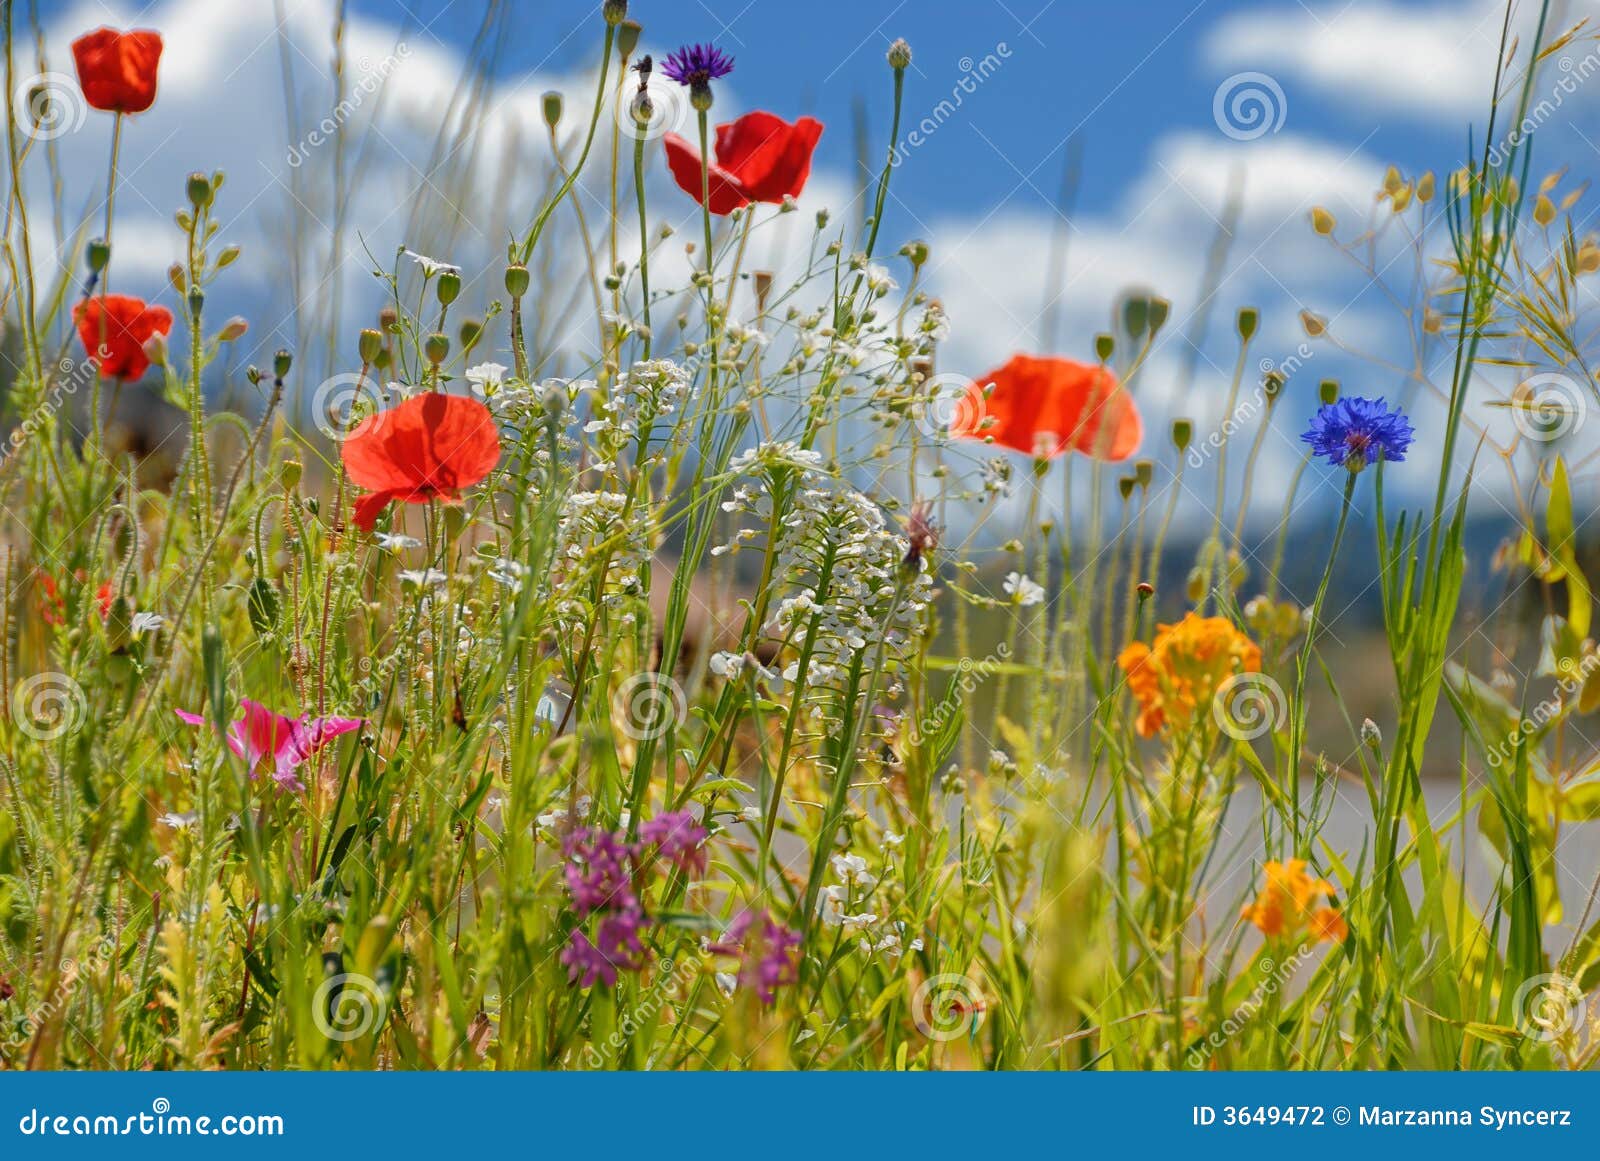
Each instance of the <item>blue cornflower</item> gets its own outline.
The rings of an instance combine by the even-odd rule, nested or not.
[[[1321,407],[1312,420],[1311,427],[1301,438],[1312,447],[1313,453],[1324,458],[1332,465],[1345,467],[1354,472],[1381,459],[1391,462],[1403,461],[1407,450],[1415,438],[1414,428],[1397,406],[1391,412],[1383,399],[1342,398]]]
[[[662,68],[663,73],[672,80],[692,88],[708,86],[711,80],[719,79],[731,73],[734,66],[734,59],[713,45],[703,44],[682,47],[668,56]]]

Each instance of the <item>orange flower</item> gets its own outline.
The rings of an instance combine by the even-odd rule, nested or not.
[[[1241,910],[1241,920],[1251,922],[1267,937],[1308,934],[1318,942],[1342,942],[1348,935],[1347,923],[1338,909],[1327,902],[1334,894],[1334,887],[1324,879],[1312,879],[1306,872],[1305,860],[1293,859],[1286,863],[1268,861],[1263,867],[1265,883],[1255,900]]]
[[[1190,611],[1179,623],[1159,625],[1152,646],[1137,641],[1124,648],[1117,661],[1127,676],[1128,687],[1141,707],[1136,726],[1141,736],[1152,737],[1169,726],[1193,723],[1198,712],[1205,709],[1225,683],[1238,673],[1260,671],[1261,650],[1225,617],[1203,618]]]
[[[1136,453],[1143,437],[1142,420],[1129,392],[1122,387],[1108,368],[1057,357],[1034,357],[1018,354],[1000,368],[973,381],[950,433],[958,437],[981,440],[992,437],[996,443],[1039,458],[1052,458],[1070,450],[1101,460],[1121,461]]]
[[[463,490],[482,481],[496,467],[501,450],[497,428],[489,409],[475,399],[427,392],[364,420],[342,445],[342,458],[350,479],[370,492],[355,504],[354,517],[359,527],[370,532],[380,512],[392,501],[423,504],[436,497],[454,503]]]
[[[158,65],[164,43],[159,33],[146,30],[120,31],[103,26],[73,41],[71,47],[85,99],[95,109],[121,113],[140,113],[151,107],[156,95]]]

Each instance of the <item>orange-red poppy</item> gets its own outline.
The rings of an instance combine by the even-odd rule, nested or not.
[[[779,203],[802,192],[810,173],[812,158],[824,126],[813,118],[802,117],[792,124],[769,112],[755,111],[716,128],[714,159],[708,171],[710,211],[721,216],[751,202]],[[698,149],[686,139],[670,132],[664,139],[669,167],[679,187],[699,201],[702,193],[702,161]]]
[[[120,31],[107,27],[102,27],[76,39],[71,46],[84,96],[89,105],[100,110],[123,113],[138,113],[149,109],[156,96],[158,66],[163,46],[161,34],[147,30]]]
[[[992,437],[996,443],[1036,457],[1050,458],[1071,450],[1102,460],[1125,460],[1137,452],[1143,437],[1143,422],[1130,394],[1107,367],[1056,357],[1035,357],[1018,354],[1000,368],[974,380],[950,434],[978,440]]]
[[[427,392],[365,419],[342,445],[342,459],[350,480],[369,491],[357,501],[353,515],[358,526],[370,532],[382,510],[392,501],[424,503],[434,498],[455,502],[463,490],[482,481],[496,467],[501,451],[497,428],[489,409],[476,399]]]
[[[167,335],[172,327],[173,316],[166,308],[147,304],[136,297],[121,295],[106,295],[85,299],[74,308],[74,320],[78,334],[87,354],[104,376],[134,381],[143,375],[150,363],[143,346],[157,333]]]

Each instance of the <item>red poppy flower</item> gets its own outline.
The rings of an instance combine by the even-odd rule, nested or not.
[[[83,300],[74,309],[74,319],[79,336],[87,353],[104,376],[134,381],[143,375],[150,363],[143,346],[154,334],[169,334],[173,321],[172,313],[163,307],[149,305],[137,298],[123,295],[106,295]]]
[[[151,107],[156,94],[158,65],[163,46],[162,36],[157,32],[145,30],[122,32],[103,26],[75,40],[71,45],[82,90],[89,105],[100,110],[122,113],[140,113]]]
[[[341,446],[343,463],[352,481],[370,492],[357,501],[353,515],[359,527],[370,532],[382,510],[392,501],[422,504],[435,497],[455,502],[463,490],[482,481],[498,463],[501,448],[497,429],[489,409],[475,399],[427,392],[362,421]]]
[[[782,203],[787,196],[799,196],[808,180],[813,153],[824,129],[820,122],[804,116],[791,125],[770,112],[756,111],[716,128],[715,157],[709,169],[709,208],[713,214],[725,215],[750,202]],[[669,167],[678,185],[699,202],[702,192],[702,161],[698,150],[684,137],[668,133],[664,139]]]
[[[973,381],[950,433],[971,440],[992,437],[996,443],[1037,457],[1050,458],[1071,450],[1102,460],[1121,461],[1135,454],[1143,438],[1143,423],[1130,394],[1106,367],[1055,357],[1034,357],[1018,354],[1002,367]],[[991,383],[993,387],[985,398],[984,388]]]

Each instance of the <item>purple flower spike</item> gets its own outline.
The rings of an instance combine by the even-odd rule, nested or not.
[[[565,852],[568,859],[565,876],[574,911],[582,917],[601,909],[636,910],[639,905],[632,889],[632,848],[618,835],[589,828],[579,828],[566,839]]]
[[[711,44],[701,44],[682,47],[668,56],[662,68],[663,73],[673,81],[691,87],[707,87],[710,81],[727,76],[734,68],[734,59]]]
[[[1383,399],[1341,398],[1320,408],[1314,417],[1310,429],[1300,438],[1311,446],[1313,453],[1335,466],[1342,466],[1355,473],[1380,459],[1389,462],[1401,462],[1414,439],[1414,429],[1399,408],[1390,410]]]
[[[707,854],[704,845],[709,833],[697,823],[688,809],[661,815],[647,821],[639,827],[639,837],[644,843],[655,845],[662,860],[674,866],[686,876],[704,876],[707,864]]]

